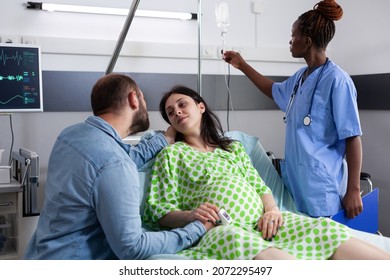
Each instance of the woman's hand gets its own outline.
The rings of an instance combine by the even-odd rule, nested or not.
[[[271,241],[273,237],[275,237],[279,229],[283,224],[283,218],[281,213],[279,209],[275,204],[271,209],[265,212],[259,220],[257,225],[260,232],[261,230],[262,234],[262,237],[266,240]]]

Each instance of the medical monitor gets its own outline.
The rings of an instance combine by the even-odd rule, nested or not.
[[[0,113],[27,112],[43,112],[42,82],[42,73],[40,59],[41,56],[40,47],[35,45],[11,44],[6,43],[4,44],[0,44]]]

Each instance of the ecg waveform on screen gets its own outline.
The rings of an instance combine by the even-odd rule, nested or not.
[[[22,90],[23,94],[17,94],[11,97],[7,100],[1,100],[0,98],[0,105],[5,105],[7,104],[15,101],[18,102],[17,100],[21,101],[24,104],[28,104],[35,103],[37,98],[39,97],[37,93],[37,89],[35,87],[27,85],[24,85]]]
[[[16,51],[15,54],[9,55],[5,54],[4,51],[5,50],[2,50],[0,56],[0,63],[3,63],[1,64],[6,65],[7,61],[11,60],[15,61],[19,66],[21,64],[19,63],[23,60],[23,56],[18,53],[20,52]]]
[[[4,101],[4,102],[0,100],[0,104],[3,105],[7,104],[14,100],[15,99],[20,99],[18,98],[22,99],[26,99],[24,97],[20,95],[15,95],[17,96],[14,96],[8,100]]]
[[[24,79],[22,75],[15,75],[1,76],[0,74],[0,81],[4,80],[15,81],[13,80],[19,81],[23,81],[23,79]]]
[[[40,109],[41,103],[41,90],[39,60],[39,49],[31,47],[0,45],[0,112],[5,111],[27,111]]]

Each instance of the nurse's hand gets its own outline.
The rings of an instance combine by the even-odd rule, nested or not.
[[[354,218],[360,214],[363,210],[363,206],[362,199],[360,193],[360,188],[359,190],[347,191],[343,199],[343,207],[345,210],[347,217],[351,219]]]
[[[224,61],[230,64],[235,67],[235,68],[240,69],[243,64],[246,63],[245,61],[240,54],[240,53],[233,51],[225,51],[222,57]]]

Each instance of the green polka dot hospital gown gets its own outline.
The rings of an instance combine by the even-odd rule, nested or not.
[[[235,140],[231,145],[231,153],[218,148],[211,152],[200,152],[182,142],[178,142],[163,149],[157,156],[152,172],[151,184],[144,215],[144,221],[150,225],[157,225],[157,220],[173,210],[190,210],[195,209],[206,201],[226,210],[231,216],[233,220],[229,225],[216,226],[205,234],[195,246],[179,253],[180,254],[195,259],[252,259],[263,250],[270,247],[278,248],[293,255],[299,259],[328,259],[343,242],[350,238],[350,233],[347,227],[326,218],[312,218],[285,211],[281,212],[285,222],[271,242],[264,240],[257,228],[257,223],[263,212],[263,206],[260,196],[264,194],[271,194],[271,190],[267,187],[251,163],[243,145]]]

